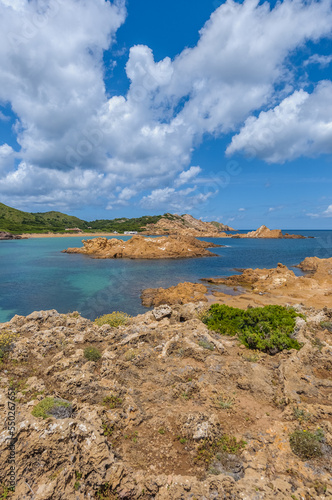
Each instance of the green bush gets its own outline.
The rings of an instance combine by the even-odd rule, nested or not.
[[[315,433],[310,432],[305,430],[297,430],[293,432],[290,436],[290,446],[294,454],[305,460],[321,456],[323,454],[322,449],[322,442],[324,439],[324,434],[321,429],[317,429]]]
[[[86,349],[85,347],[84,354],[85,358],[89,360],[90,361],[97,361],[101,358],[101,354],[99,350],[97,348],[91,347],[87,347]]]
[[[41,401],[34,407],[32,411],[32,415],[36,417],[40,417],[44,419],[54,416],[58,416],[57,414],[59,413],[59,417],[63,417],[70,416],[71,412],[71,403],[67,401],[58,398],[48,397]],[[63,411],[58,412],[58,408],[67,408],[68,412],[61,412]],[[65,413],[62,416],[61,413]]]
[[[263,307],[244,310],[224,305],[217,304],[213,304],[201,319],[207,325],[209,329],[224,335],[228,335],[233,336],[238,335],[239,340],[248,348],[274,354],[285,349],[299,349],[303,346],[296,340],[291,337],[295,328],[295,318],[300,315],[292,308],[288,308],[281,306],[271,305]]]
[[[107,324],[113,327],[117,327],[122,325],[126,325],[129,321],[131,317],[131,316],[126,313],[117,311],[110,314],[107,314],[95,319],[95,323],[99,326],[101,326]]]

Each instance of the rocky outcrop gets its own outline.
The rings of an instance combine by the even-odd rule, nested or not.
[[[189,282],[185,282],[172,287],[166,288],[150,288],[143,291],[141,296],[142,304],[147,307],[158,306],[162,304],[168,304],[170,305],[200,302],[207,302],[206,293],[207,295],[207,289],[204,285]]]
[[[0,231],[0,240],[12,240],[25,239],[24,237],[23,239],[21,235],[15,235],[11,233],[3,231]]]
[[[98,238],[87,240],[82,240],[83,244],[83,248],[70,248],[63,251],[66,253],[78,253],[99,259],[116,258],[145,259],[178,258],[191,258],[196,257],[215,256],[206,248],[216,247],[221,246],[215,244],[197,240],[193,237],[187,236],[176,236],[153,238],[145,238],[142,236],[134,236],[127,241],[116,239]]]
[[[157,223],[147,225],[143,234],[167,234],[174,235],[174,234],[186,236],[203,237],[224,237],[224,231],[233,230],[233,229],[220,223],[212,222],[205,222],[199,219],[196,219],[192,216],[188,214],[180,215],[165,214]]]
[[[305,237],[301,235],[292,235],[287,233],[283,234],[281,230],[271,230],[264,225],[261,225],[257,230],[253,231],[243,234],[237,234],[231,235],[228,237],[237,238],[255,238],[276,239],[304,239]]]
[[[205,304],[189,304],[159,308],[132,319],[129,325],[116,328],[105,325],[100,327],[76,313],[65,315],[52,311],[39,311],[26,317],[16,316],[8,323],[0,325],[0,334],[15,335],[11,348],[0,367],[0,495],[7,495],[5,489],[14,462],[16,477],[15,499],[52,500],[98,498],[115,498],[131,500],[228,499],[250,499],[331,498],[332,393],[331,368],[331,334],[319,324],[331,322],[332,310],[301,309],[307,320],[299,320],[295,335],[304,345],[300,351],[281,352],[272,357],[247,350],[234,338],[224,337],[208,330],[196,316]],[[295,455],[290,446],[290,434],[297,429],[319,434],[323,456],[304,460]],[[33,415],[34,410],[46,397],[70,403],[74,412],[67,415],[51,415],[45,419]],[[89,362],[84,355],[86,347],[98,349],[102,358]],[[216,454],[211,451],[222,438],[225,447]],[[234,449],[234,439],[243,442],[239,450]],[[14,422],[14,441],[10,440]]]
[[[283,304],[288,303],[293,304],[302,303],[308,306],[323,307],[332,307],[332,258],[326,259],[320,259],[316,257],[311,257],[306,259],[297,266],[308,273],[303,276],[296,276],[295,273],[282,264],[278,264],[277,268],[271,269],[244,269],[241,274],[232,276],[225,278],[211,278],[204,280],[209,283],[226,285],[234,287],[242,286],[247,289],[246,293],[242,296],[247,304],[252,298],[256,305],[262,305],[268,303],[272,303]],[[215,296],[225,300],[229,304],[233,299],[225,296],[225,294],[216,292]],[[236,302],[240,298],[236,297]]]

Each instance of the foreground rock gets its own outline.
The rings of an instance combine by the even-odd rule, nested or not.
[[[331,324],[332,311],[301,310],[308,317],[298,322],[296,338],[305,344],[300,351],[283,352],[272,357],[243,349],[236,339],[223,337],[208,331],[196,316],[205,304],[188,304],[184,306],[164,306],[132,319],[130,324],[116,328],[105,325],[100,327],[75,313],[63,315],[53,311],[39,311],[27,317],[16,316],[8,323],[0,325],[0,332],[17,336],[8,357],[0,366],[0,495],[5,495],[10,471],[8,388],[15,389],[15,442],[16,492],[7,498],[43,500],[77,500],[90,498],[155,500],[204,499],[331,499],[332,392],[331,369],[331,333],[319,324]],[[318,433],[322,438],[322,456],[303,461],[290,448],[289,435],[297,429]],[[70,404],[74,413],[43,418],[31,415],[37,405],[47,397]],[[247,442],[237,452],[226,446],[212,461],[207,443],[216,443],[222,436],[225,443],[234,438]],[[92,346],[100,351],[101,359],[88,362],[83,351]]]
[[[254,238],[275,239],[305,239],[305,236],[288,234],[288,233],[283,234],[281,230],[271,230],[264,225],[263,225],[256,230],[243,234],[237,234],[231,235],[228,237],[237,238]]]
[[[248,292],[235,298],[229,297],[223,293],[216,292],[214,295],[224,301],[229,305],[233,305],[234,300],[237,302],[243,300],[246,305],[250,299],[254,305],[263,305],[268,303],[281,304],[294,304],[301,303],[307,306],[313,306],[318,308],[327,307],[332,307],[332,258],[326,259],[320,259],[316,257],[305,258],[305,260],[297,266],[308,273],[303,276],[296,276],[292,271],[282,264],[278,264],[278,267],[273,269],[244,269],[240,275],[235,275],[225,278],[210,278],[202,281],[217,284],[225,284],[234,287],[246,287]]]
[[[158,306],[162,304],[168,304],[170,305],[200,302],[207,302],[206,294],[208,290],[204,285],[193,283],[185,282],[166,289],[164,288],[150,288],[143,291],[141,296],[142,304],[144,307]]]
[[[0,240],[11,240],[26,239],[19,235],[15,235],[11,233],[2,231],[0,231]]]
[[[178,258],[191,258],[196,257],[215,256],[206,248],[217,247],[221,246],[215,244],[197,240],[193,237],[187,236],[176,236],[153,238],[145,238],[142,236],[134,236],[127,241],[117,239],[97,238],[89,240],[82,240],[83,244],[83,248],[70,248],[62,252],[68,253],[78,253],[99,259],[116,258],[145,259]]]

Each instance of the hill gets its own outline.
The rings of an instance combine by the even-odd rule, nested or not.
[[[51,232],[60,232],[65,230],[65,228],[72,228],[79,227],[82,229],[88,229],[89,224],[81,219],[58,212],[52,211],[44,213],[31,213],[22,211],[12,208],[0,203],[0,231],[9,231],[13,233],[30,233],[34,232],[38,233]]]
[[[208,234],[214,235],[223,230],[228,230],[228,227],[218,223],[218,228],[214,223],[204,222],[186,214],[180,216],[167,213],[163,215],[149,216],[144,216],[137,218],[130,218],[102,219],[89,222],[57,211],[51,211],[43,213],[33,213],[21,211],[0,203],[0,231],[8,231],[14,234],[25,233],[45,233],[49,232],[58,233],[63,233],[67,229],[78,228],[85,232],[107,232],[111,233],[116,232],[121,234],[127,231],[135,231],[147,234],[185,234],[202,236]]]

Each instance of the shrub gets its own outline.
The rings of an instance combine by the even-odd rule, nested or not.
[[[34,407],[32,411],[32,415],[36,417],[40,417],[44,419],[54,416],[57,418],[67,418],[71,415],[72,411],[72,406],[70,402],[58,398],[48,397],[41,401]]]
[[[323,454],[322,449],[322,442],[324,439],[324,434],[321,429],[317,429],[315,433],[310,432],[305,430],[297,430],[292,433],[289,438],[290,446],[294,454],[305,460],[321,456]]]
[[[84,357],[90,361],[97,361],[101,358],[101,354],[99,350],[96,348],[92,347],[88,347],[84,349]]]
[[[207,325],[209,329],[225,335],[236,336],[237,334],[242,344],[251,349],[274,354],[285,349],[299,349],[303,346],[296,340],[291,337],[295,329],[296,319],[299,315],[293,308],[271,305],[263,307],[244,310],[224,305],[213,304],[203,318],[203,322]]]
[[[112,312],[114,313],[104,315],[100,317],[95,319],[95,323],[99,326],[101,326],[107,324],[113,327],[117,327],[119,326],[128,324],[129,320],[130,320],[131,316],[126,313],[122,312]]]
[[[14,341],[17,339],[18,335],[17,333],[5,331],[0,332],[0,359],[1,359],[5,358],[8,353],[13,349],[14,345]]]
[[[328,330],[328,331],[332,333],[332,322],[330,321],[322,321],[320,324],[321,327]]]
[[[112,394],[113,395],[107,396],[103,399],[103,405],[108,407],[110,409],[114,409],[120,407],[122,404],[122,399],[119,398]]]

